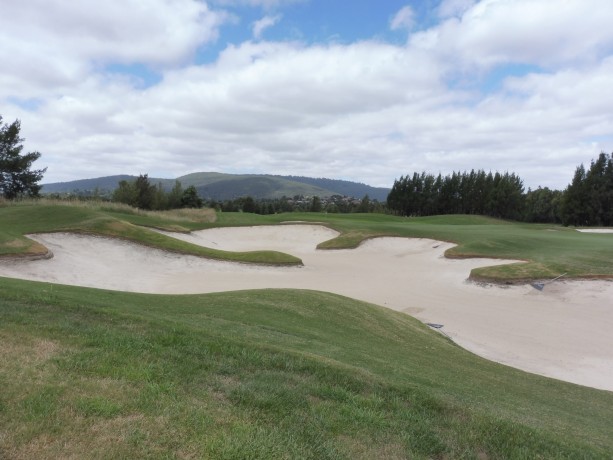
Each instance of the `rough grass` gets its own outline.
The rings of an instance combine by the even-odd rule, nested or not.
[[[336,295],[310,291],[272,290],[185,296],[141,295],[0,279],[0,386],[0,458],[290,458],[425,458],[608,458],[613,451],[613,394],[524,373],[475,357],[408,316]]]

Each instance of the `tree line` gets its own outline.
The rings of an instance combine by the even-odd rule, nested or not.
[[[288,197],[255,199],[250,196],[240,197],[232,200],[212,201],[207,205],[223,212],[246,212],[264,215],[288,212],[315,212],[338,213],[386,213],[386,204],[370,198],[367,194],[361,199],[338,195],[326,197],[296,195],[292,197]]]
[[[196,189],[193,185],[183,189],[181,182],[177,180],[171,190],[167,192],[160,182],[156,186],[150,182],[147,174],[141,175],[133,181],[123,180],[119,182],[118,187],[113,191],[111,201],[123,203],[144,210],[165,210],[181,208],[201,208],[204,204],[203,200],[199,197]]]
[[[602,152],[596,160],[591,161],[590,168],[586,170],[583,164],[577,167],[571,182],[565,191],[562,203],[562,217],[564,225],[585,226],[613,226],[613,152],[610,156]]]
[[[394,184],[388,196],[387,203],[389,209],[394,213],[405,216],[425,216],[441,214],[476,214],[487,215],[498,218],[517,219],[522,216],[523,196],[523,184],[521,179],[514,174],[487,173],[481,170],[461,173],[457,171],[444,177],[440,174],[436,176],[424,172],[400,177]]]
[[[610,156],[602,152],[596,160],[592,161],[588,170],[582,164],[577,167],[572,181],[564,191],[552,190],[546,187],[524,192],[523,181],[513,173],[486,172],[482,170],[466,172],[455,172],[444,177],[425,173],[402,176],[396,180],[388,196],[387,203],[388,210],[395,214],[405,216],[424,216],[440,214],[479,214],[499,218],[540,223],[561,223],[565,225],[584,226],[613,226],[613,152]]]

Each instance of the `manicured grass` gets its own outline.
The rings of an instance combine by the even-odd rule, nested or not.
[[[408,316],[332,294],[294,290],[270,290],[187,296],[139,295],[0,278],[0,458],[317,458],[611,458],[613,451],[613,394],[532,375],[478,358]],[[552,276],[567,270],[571,276],[613,275],[613,237],[582,233],[559,227],[517,224],[474,216],[445,216],[412,220],[381,215],[290,214],[269,216],[221,212],[213,223],[210,214],[180,215],[176,213],[144,214],[128,208],[40,203],[0,206],[0,255],[43,252],[23,235],[36,232],[71,231],[112,236],[174,251],[230,260],[295,263],[291,256],[270,252],[236,254],[210,250],[174,240],[147,229],[153,227],[182,231],[219,226],[274,224],[291,220],[324,222],[342,235],[321,245],[326,248],[355,247],[366,238],[383,235],[434,238],[458,243],[449,256],[484,256],[523,259],[530,262],[479,271],[475,274],[497,280]]]
[[[47,203],[28,202],[21,204],[0,207],[0,256],[31,255],[35,256],[46,253],[46,249],[23,235],[45,232],[59,232],[63,231],[92,234],[118,238],[170,251],[221,260],[260,264],[293,265],[302,263],[299,258],[275,251],[231,252],[207,248],[181,241],[150,230],[150,228],[186,232],[194,229],[205,228],[215,217],[211,210],[203,210],[200,215],[196,213],[184,215],[178,212],[158,213],[143,213],[127,207],[104,204],[85,205],[64,203]]]
[[[320,459],[367,458],[609,458],[613,452],[613,394],[532,375],[478,358],[406,315],[336,295],[312,291],[272,290],[185,296],[141,295],[4,279],[0,280],[0,457],[5,458],[315,458]]]
[[[572,228],[546,224],[528,224],[499,220],[481,216],[452,215],[417,218],[403,218],[378,214],[351,214],[345,215],[304,213],[306,214],[284,214],[276,216],[258,216],[254,218],[245,214],[220,214],[217,225],[241,225],[269,223],[291,220],[322,222],[341,233],[339,237],[318,245],[322,249],[356,248],[365,239],[378,236],[394,236],[428,238],[456,243],[458,245],[445,253],[447,257],[484,257],[526,261],[522,263],[475,269],[471,274],[472,278],[495,282],[523,282],[535,279],[548,279],[563,274],[568,278],[613,278],[613,234],[581,233]]]
[[[479,216],[454,215],[419,218],[403,218],[379,214],[338,214],[292,213],[264,216],[247,213],[214,213],[210,210],[188,212],[146,213],[127,207],[107,204],[73,205],[62,203],[34,203],[0,207],[0,255],[45,253],[45,248],[22,236],[29,233],[56,231],[70,231],[97,234],[121,238],[158,248],[215,259],[264,264],[301,264],[300,260],[293,256],[273,251],[260,251],[237,253],[205,248],[171,238],[148,229],[152,227],[172,231],[186,231],[223,226],[243,226],[275,224],[288,221],[301,221],[322,223],[340,232],[339,237],[319,244],[320,249],[356,248],[365,239],[380,236],[394,236],[428,238],[452,242],[458,245],[446,253],[446,257],[484,257],[521,260],[522,263],[474,269],[471,278],[494,282],[525,282],[530,280],[553,278],[565,273],[567,278],[613,278],[613,235],[581,233],[572,228],[550,225],[527,224],[505,221]]]

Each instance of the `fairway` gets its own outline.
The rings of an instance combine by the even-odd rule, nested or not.
[[[184,234],[163,232],[192,244],[229,252],[274,251],[290,254],[302,260],[302,267],[257,266],[216,261],[164,252],[113,239],[69,234],[46,234],[32,237],[54,253],[53,259],[0,265],[0,275],[50,282],[135,292],[184,294],[272,288],[310,289],[331,292],[366,301],[409,314],[426,323],[444,324],[442,331],[463,347],[483,357],[527,371],[597,388],[613,390],[613,352],[610,346],[609,330],[613,330],[613,312],[609,307],[609,299],[613,298],[613,283],[602,281],[565,281],[549,285],[540,292],[528,284],[514,286],[482,285],[465,281],[474,268],[518,263],[511,260],[472,258],[448,259],[443,256],[456,245],[429,239],[380,237],[368,240],[355,249],[326,251],[315,249],[319,244],[339,236],[338,232],[319,225],[279,225],[273,226],[218,228]]]

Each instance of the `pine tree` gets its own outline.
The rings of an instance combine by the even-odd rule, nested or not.
[[[2,124],[2,118],[0,115],[0,195],[7,199],[13,199],[24,195],[31,196],[37,196],[41,186],[37,184],[42,178],[47,168],[36,170],[31,170],[32,163],[41,157],[40,152],[30,152],[22,155],[23,146],[22,143],[24,139],[19,137],[20,127],[20,121],[17,120],[11,124]]]

